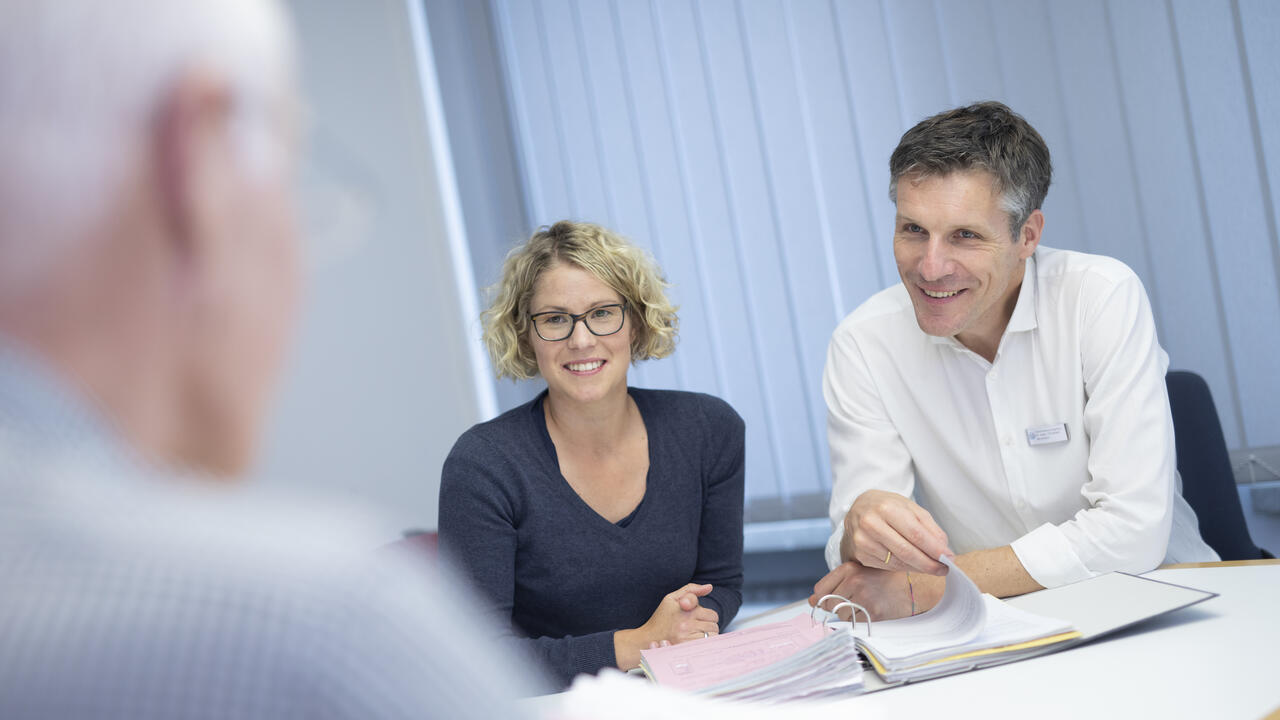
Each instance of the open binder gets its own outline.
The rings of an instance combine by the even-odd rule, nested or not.
[[[890,682],[915,680],[949,674],[987,660],[1007,661],[1042,652],[1051,646],[1080,638],[1081,634],[1066,620],[1017,609],[989,595],[985,595],[948,557],[940,559],[949,569],[945,591],[939,603],[930,610],[915,616],[851,627],[859,648],[883,680]]]
[[[737,630],[710,638],[642,652],[642,669],[653,681],[716,697],[775,701],[871,691],[1046,654],[1089,641],[1141,621],[1212,598],[1217,594],[1122,573],[1113,573],[1003,601],[984,594],[948,559],[942,561],[951,566],[944,596],[934,609],[913,617],[879,622],[869,617],[861,607],[840,597],[841,605],[855,608],[854,622],[839,622],[832,613],[807,607],[803,600],[739,625]]]

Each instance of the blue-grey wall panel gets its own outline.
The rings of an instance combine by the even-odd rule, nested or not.
[[[730,227],[738,243],[738,259],[747,291],[749,321],[758,338],[756,343],[762,374],[768,381],[762,386],[773,421],[775,451],[786,460],[780,464],[778,482],[793,491],[820,486],[818,457],[811,452],[815,442],[807,408],[813,399],[805,395],[806,383],[803,373],[803,340],[796,322],[798,301],[789,294],[785,250],[779,234],[777,199],[767,164],[756,83],[743,32],[740,5],[729,0],[714,0],[695,3],[695,24],[704,47],[704,64],[712,91],[712,115],[717,119],[731,215]]]
[[[495,13],[499,27],[509,85],[513,96],[511,104],[517,139],[520,146],[521,168],[528,191],[527,206],[535,219],[571,213],[568,170],[562,163],[564,152],[560,131],[551,110],[553,106],[549,75],[545,63],[537,4],[518,1],[498,0]]]
[[[1078,181],[1083,223],[1086,234],[1079,246],[1083,249],[1116,257],[1126,263],[1147,281],[1147,287],[1154,299],[1159,285],[1150,274],[1144,239],[1135,212],[1134,174],[1128,151],[1127,129],[1122,119],[1107,17],[1100,0],[1081,0],[1072,3],[1050,2],[1048,7],[1063,98],[1070,153],[1058,153],[1059,166],[1069,165]]]
[[[754,81],[753,103],[761,126],[765,182],[774,211],[775,225],[760,244],[777,246],[784,291],[790,300],[790,333],[774,332],[776,337],[794,342],[803,417],[798,419],[813,457],[820,459],[826,455],[824,438],[826,412],[821,397],[821,375],[831,329],[839,319],[826,270],[827,245],[823,240],[817,200],[818,190],[813,181],[814,156],[796,151],[806,132],[790,37],[785,32],[786,16],[779,0],[744,3],[739,10],[747,41],[747,58]],[[793,486],[802,492],[822,492],[829,484],[826,463],[819,463],[810,476],[797,475]]]
[[[899,280],[891,249],[895,210],[887,199],[888,159],[906,125],[898,89],[900,84],[891,55],[883,8],[878,0],[859,0],[855,2],[832,2],[832,13],[836,20],[843,73],[849,102],[852,106],[868,210],[873,221],[870,235],[864,240],[863,251],[869,259],[873,258],[879,269],[881,287],[888,287]],[[861,300],[855,297],[848,299],[855,307]]]
[[[1218,401],[1225,436],[1230,446],[1239,446],[1241,422],[1233,399],[1236,393],[1221,310],[1214,262],[1205,232],[1207,228],[1198,198],[1198,176],[1183,107],[1180,74],[1169,70],[1177,67],[1170,14],[1164,0],[1146,0],[1108,4],[1129,147],[1135,166],[1138,220],[1151,250],[1151,274],[1143,277],[1149,288],[1158,285],[1157,317],[1161,319],[1160,338],[1175,367],[1194,369],[1205,377]]]
[[[1051,21],[1043,2],[1036,0],[992,0],[990,8],[1000,42],[997,43],[1004,69],[1003,76],[1007,96],[1001,99],[1025,117],[1044,138],[1052,153],[1054,169],[1053,182],[1043,209],[1046,216],[1044,243],[1054,247],[1086,251],[1089,236],[1078,189],[1067,125],[1066,104],[1059,79],[1060,75],[1054,49],[1056,43],[1050,31]]]
[[[934,0],[938,23],[947,84],[950,89],[950,104],[956,105],[1005,96],[999,48],[1005,39],[997,35],[989,7],[984,3],[961,3]]]
[[[1253,102],[1252,123],[1259,149],[1260,178],[1264,187],[1264,200],[1270,221],[1268,228],[1277,283],[1280,284],[1280,164],[1280,111],[1280,42],[1280,10],[1274,0],[1241,0],[1237,5],[1239,15],[1236,19],[1239,33],[1243,36],[1242,62],[1248,71],[1250,96]],[[1280,342],[1273,338],[1272,357],[1280,356]],[[1274,371],[1280,374],[1280,358],[1271,365]]]
[[[609,4],[575,1],[570,7],[582,57],[590,59],[582,64],[591,111],[592,133],[600,160],[599,178],[600,190],[604,195],[608,213],[595,219],[606,225],[628,228],[639,243],[646,243],[651,236],[654,206],[648,191],[646,171],[641,167],[647,143],[637,132],[648,129],[648,123],[636,118],[636,88],[643,90],[644,78],[633,79],[622,53],[621,31]]]
[[[601,150],[602,129],[595,112],[596,100],[586,87],[586,74],[595,61],[585,62],[587,56],[581,44],[582,34],[569,0],[543,0],[538,6],[539,31],[537,37],[548,69],[548,95],[540,110],[555,121],[569,193],[568,215],[589,221],[608,222],[611,206],[605,190],[613,185],[607,182]]]
[[[948,86],[946,64],[942,54],[942,43],[938,17],[932,0],[885,0],[882,4],[904,119],[908,126],[952,104],[951,90]]]
[[[1182,1],[1173,2],[1175,24],[1185,72],[1185,80],[1213,247],[1215,253],[1228,335],[1240,390],[1238,401],[1244,421],[1243,440],[1248,445],[1280,445],[1280,377],[1276,359],[1280,344],[1280,297],[1264,196],[1260,186],[1256,146],[1250,122],[1230,2]]]
[[[882,280],[875,253],[889,229],[876,226],[869,207],[871,198],[863,181],[862,160],[840,42],[830,4],[813,2],[784,4],[788,43],[793,53],[794,79],[800,97],[799,110],[803,118],[803,146],[814,188],[815,214],[823,246],[826,277],[835,318],[843,318],[864,298],[883,288],[886,283]],[[875,193],[875,203],[888,205],[882,193]]]

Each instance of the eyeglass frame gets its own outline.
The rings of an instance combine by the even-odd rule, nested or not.
[[[619,303],[608,303],[595,306],[580,314],[575,314],[563,311],[548,311],[532,314],[528,316],[536,335],[545,342],[558,342],[568,340],[576,330],[577,323],[581,322],[591,334],[600,337],[607,337],[618,333],[625,327],[628,307],[625,300]],[[595,331],[588,322],[587,316],[594,311],[613,307],[618,307],[622,313],[623,318],[617,329],[606,333],[600,333]],[[568,315],[571,319],[570,330],[563,337],[552,340],[544,337],[538,329],[537,317],[548,315]]]

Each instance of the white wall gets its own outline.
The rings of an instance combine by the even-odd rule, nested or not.
[[[259,474],[265,484],[288,485],[373,505],[386,516],[388,540],[405,528],[435,528],[440,466],[457,435],[492,410],[492,400],[476,390],[475,297],[468,260],[450,253],[450,187],[440,182],[437,164],[447,159],[438,118],[429,117],[410,6],[402,0],[356,2],[291,1],[299,32],[311,126],[304,199],[309,222],[310,285],[295,352],[272,423]],[[428,73],[425,93],[436,92]]]

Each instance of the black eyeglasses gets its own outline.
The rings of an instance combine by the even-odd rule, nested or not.
[[[597,336],[607,336],[620,332],[625,320],[625,303],[601,305],[577,315],[565,312],[544,312],[530,315],[536,334],[545,341],[560,341],[569,338],[574,332],[577,322],[581,321],[591,333]]]

